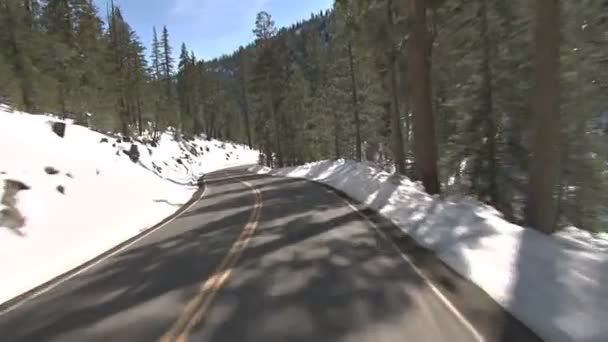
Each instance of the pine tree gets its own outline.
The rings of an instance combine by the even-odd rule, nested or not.
[[[128,42],[128,35],[126,25],[121,14],[121,10],[112,4],[108,17],[108,33],[109,55],[112,70],[111,74],[113,87],[112,88],[113,97],[117,100],[115,109],[118,114],[120,129],[121,133],[126,136],[130,135],[129,128],[129,110],[127,106],[127,102],[125,97],[127,89],[127,83],[124,76],[127,73],[125,60],[126,58]]]
[[[365,26],[361,29],[366,32],[366,45],[373,53],[373,67],[377,75],[378,84],[383,94],[378,96],[377,101],[383,111],[381,118],[381,135],[389,138],[389,144],[392,155],[392,159],[396,172],[400,174],[406,174],[405,151],[401,113],[402,107],[400,101],[400,87],[398,77],[398,69],[399,61],[402,57],[399,50],[401,23],[396,21],[402,15],[403,9],[401,3],[390,0],[374,0],[363,12],[366,17],[362,20]]]
[[[153,38],[151,54],[150,59],[151,57],[151,62],[152,68],[151,73],[155,80],[159,80],[162,78],[161,63],[161,46],[157,34],[156,27],[153,27]]]
[[[84,113],[95,113],[100,114],[109,110],[106,105],[109,99],[104,96],[107,92],[108,82],[105,76],[109,70],[105,53],[107,47],[104,39],[103,24],[97,14],[97,10],[91,0],[75,0],[74,5],[74,46],[76,53],[72,67],[72,71],[76,77],[73,104],[76,112],[81,115],[77,118],[84,124],[84,119],[89,117]]]
[[[126,136],[131,134],[130,128],[134,126],[138,126],[138,130],[143,130],[142,109],[142,94],[146,77],[147,63],[144,56],[145,50],[135,33],[124,20],[120,8],[112,6],[109,15],[109,35],[108,40],[112,70],[113,95],[116,99],[116,111],[118,115],[121,133]]]
[[[339,27],[338,32],[343,32],[344,34],[341,39],[345,41],[348,59],[350,82],[352,100],[353,124],[355,128],[355,149],[356,153],[355,158],[358,162],[362,160],[362,149],[361,126],[358,89],[357,78],[357,67],[354,48],[354,38],[357,33],[358,27],[355,16],[355,10],[350,6],[346,0],[336,1],[335,9],[337,18],[336,19],[342,27]]]
[[[254,81],[256,84],[259,109],[258,122],[256,122],[256,136],[260,138],[263,151],[266,156],[268,164],[272,166],[273,160],[273,155],[276,151],[279,160],[282,160],[281,146],[277,143],[278,139],[278,133],[276,130],[278,123],[275,106],[277,94],[275,94],[276,88],[273,83],[272,73],[275,62],[275,57],[273,53],[272,38],[276,35],[277,31],[274,25],[271,15],[266,12],[261,12],[257,15],[254,32],[258,46],[258,53],[255,65],[255,76]]]
[[[46,71],[58,82],[58,97],[59,109],[63,116],[66,117],[73,112],[77,110],[71,100],[75,98],[74,92],[77,87],[78,75],[69,68],[74,64],[77,54],[75,47],[75,38],[73,8],[73,4],[68,0],[47,0],[46,6],[43,9],[42,17],[43,25],[48,35],[54,40],[54,44],[50,45],[54,59],[49,61],[45,67]]]
[[[181,140],[182,126],[182,119],[179,110],[175,110],[175,96],[173,78],[174,61],[172,55],[172,49],[169,40],[169,34],[166,27],[164,25],[160,44],[161,52],[161,59],[160,61],[162,73],[162,79],[164,86],[164,106],[165,112],[172,116],[175,112],[175,119],[171,121],[175,124],[175,140]]]
[[[157,33],[156,27],[153,27],[153,39],[151,49],[151,67],[150,74],[152,79],[150,91],[151,93],[151,99],[153,103],[154,125],[153,139],[157,139],[158,132],[163,128],[165,123],[163,122],[164,114],[164,101],[162,100],[163,88],[162,81],[163,77],[161,61],[161,45]]]
[[[185,43],[182,43],[181,48],[181,52],[179,58],[178,70],[177,79],[177,93],[178,97],[180,117],[191,116],[191,105],[189,96],[188,92],[189,92],[191,86],[189,83],[190,62],[190,56]]]
[[[241,88],[241,103],[245,125],[247,139],[247,143],[249,148],[253,148],[252,136],[250,118],[250,111],[248,87],[248,73],[249,71],[247,61],[248,57],[244,48],[240,47],[238,55],[239,55],[239,81]]]
[[[196,65],[197,62],[193,52],[189,52],[184,42],[181,47],[181,52],[179,60],[177,79],[177,93],[180,106],[181,117],[184,123],[188,118],[188,129],[193,135],[200,130],[200,123],[198,117],[200,102],[199,95],[200,93],[198,89],[200,83],[198,79],[200,75]]]
[[[132,126],[133,125],[137,127],[139,135],[143,135],[143,91],[148,78],[146,70],[148,69],[147,62],[145,58],[145,48],[133,30],[129,30],[129,37],[127,57],[127,72],[128,96],[127,103],[128,103]]]
[[[39,72],[37,63],[41,60],[39,51],[36,47],[42,45],[42,31],[38,22],[39,18],[40,7],[37,1],[28,0],[26,1],[8,1],[0,2],[0,52],[6,64],[3,69],[6,76],[6,83],[2,86],[5,90],[10,102],[17,107],[21,107],[27,111],[36,112],[40,107],[50,104],[44,102],[42,91],[44,80]],[[50,87],[44,90],[49,94],[53,94],[54,85],[47,81]]]

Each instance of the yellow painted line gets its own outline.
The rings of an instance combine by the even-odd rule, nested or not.
[[[187,303],[186,307],[178,319],[173,325],[170,330],[161,337],[160,342],[182,342],[186,341],[189,335],[194,328],[202,322],[212,303],[221,288],[225,285],[229,278],[234,267],[245,250],[257,228],[262,205],[261,195],[260,191],[251,184],[245,181],[238,180],[251,189],[255,195],[255,204],[248,222],[237,239],[214,273],[205,282],[201,284],[197,295]]]

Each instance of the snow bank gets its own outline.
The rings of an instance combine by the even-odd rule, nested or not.
[[[608,242],[572,227],[553,236],[546,236],[534,230],[511,224],[503,219],[498,211],[469,198],[429,196],[419,185],[404,177],[394,177],[370,164],[345,161],[323,161],[298,167],[273,170],[256,168],[251,171],[290,177],[299,177],[319,181],[342,191],[386,216],[421,244],[433,250],[439,258],[455,270],[481,287],[500,304],[547,341],[608,341],[608,327],[605,323],[608,312]]]
[[[140,156],[139,161],[134,164],[123,151],[131,149],[132,143],[116,139],[67,122],[65,137],[61,138],[51,130],[50,121],[60,121],[52,117],[11,111],[8,107],[0,105],[0,197],[6,179],[21,181],[32,189],[17,192],[17,208],[26,220],[23,227],[0,227],[0,274],[4,275],[0,289],[0,304],[96,256],[145,229],[154,225],[174,212],[189,199],[196,189],[196,181],[202,173],[235,165],[256,163],[259,154],[244,147],[218,141],[199,139],[177,143],[166,133],[156,148],[136,142]]]

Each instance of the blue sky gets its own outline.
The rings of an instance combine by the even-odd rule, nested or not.
[[[150,45],[152,37],[152,27],[156,26],[159,33],[165,24],[169,31],[171,44],[174,50],[174,54],[178,54],[181,43],[185,42],[189,49],[193,50],[198,57],[208,60],[221,55],[230,53],[235,50],[241,45],[245,45],[253,40],[252,30],[255,22],[255,15],[263,9],[272,15],[278,27],[287,26],[299,20],[309,18],[311,13],[330,8],[334,0],[113,0],[121,7],[124,16],[146,46]],[[101,16],[105,18],[107,0],[93,0],[100,10]]]

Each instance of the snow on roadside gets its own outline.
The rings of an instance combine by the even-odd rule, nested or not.
[[[27,185],[31,189],[17,192],[16,207],[25,218],[25,225],[18,228],[0,225],[0,274],[4,275],[0,290],[0,304],[81,264],[164,219],[189,200],[196,189],[196,180],[204,173],[230,166],[256,163],[259,154],[245,147],[213,140],[198,139],[176,143],[169,134],[163,135],[157,147],[135,142],[125,142],[67,122],[65,137],[61,138],[51,130],[50,122],[60,120],[47,116],[15,112],[0,104],[0,198],[6,180],[17,180]],[[123,152],[129,150],[132,144],[137,145],[140,157],[136,164]]]
[[[404,177],[394,177],[371,164],[348,161],[323,161],[298,167],[273,170],[258,167],[252,168],[253,172],[315,180],[336,188],[385,215],[421,244],[433,250],[440,259],[460,274],[474,282],[516,317],[547,341],[608,341],[608,327],[604,322],[608,312],[608,241],[575,228],[569,228],[551,237],[507,222],[497,210],[469,198],[429,196],[419,185]]]

